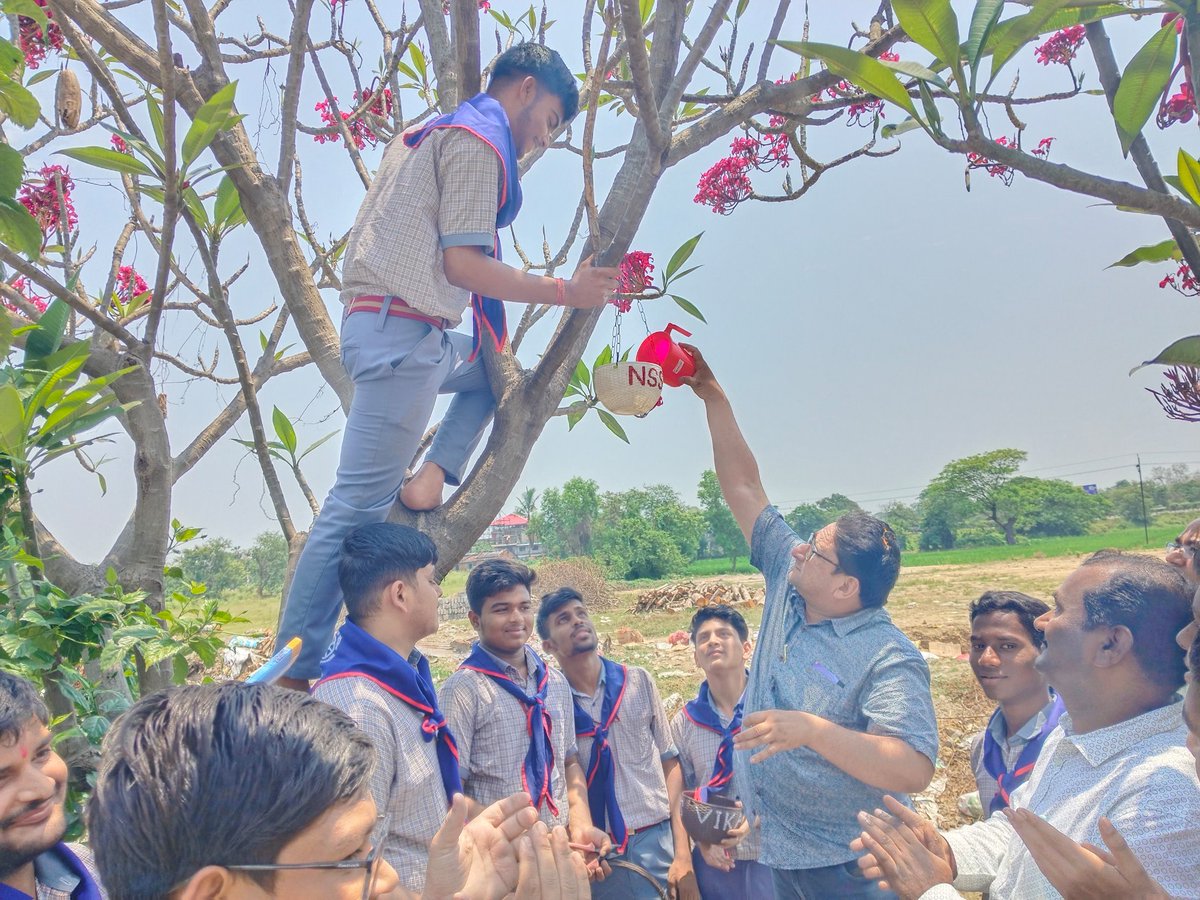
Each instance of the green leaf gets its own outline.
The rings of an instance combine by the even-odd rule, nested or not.
[[[745,12],[749,4],[749,0],[739,0],[735,12],[735,18],[739,19]]]
[[[1155,357],[1140,364],[1130,370],[1130,375],[1149,365],[1164,365],[1169,366],[1184,365],[1194,367],[1200,367],[1200,335],[1193,335],[1177,340],[1165,348]]]
[[[957,19],[949,0],[892,0],[892,8],[898,22],[911,39],[935,55],[957,73],[961,71],[960,44]]]
[[[213,94],[197,111],[182,144],[182,163],[185,170],[209,146],[218,133],[228,128],[232,112],[237,84],[234,80]]]
[[[196,190],[189,186],[181,191],[180,196],[185,207],[202,229],[208,230],[210,224],[207,211]]]
[[[779,46],[805,57],[821,59],[831,72],[854,83],[858,87],[870,94],[891,102],[905,110],[915,119],[919,119],[914,105],[906,90],[897,78],[893,71],[876,60],[861,53],[838,46],[811,42],[777,41]]]
[[[576,366],[574,379],[583,387],[590,387],[591,383],[591,379],[590,372],[585,364],[580,360]]]
[[[41,227],[24,206],[10,197],[0,196],[0,242],[32,258],[36,258],[40,254],[43,238]]]
[[[629,440],[624,430],[615,417],[609,412],[605,410],[597,408],[596,411],[604,425],[616,436],[628,444]]]
[[[1195,204],[1200,204],[1200,163],[1184,150],[1180,148],[1178,152],[1178,186],[1187,197]]]
[[[294,427],[288,418],[278,407],[273,407],[272,420],[275,432],[283,446],[290,454],[294,455],[298,445],[296,433]]]
[[[570,432],[574,428],[587,412],[588,408],[587,404],[581,404],[578,410],[573,410],[567,413],[568,428]]]
[[[10,350],[14,333],[13,322],[8,316],[0,316],[0,358],[6,357]]]
[[[938,134],[942,134],[941,121],[941,116],[938,110],[930,89],[928,85],[924,83],[919,83],[918,89],[924,110],[931,130]]]
[[[950,88],[943,78],[928,68],[914,61],[902,60],[898,61],[880,60],[880,63],[886,67],[922,81],[932,84],[944,91],[950,92]]]
[[[33,0],[3,0],[3,11],[5,15],[19,15],[32,19],[40,28],[45,29],[49,21],[46,11]]]
[[[1105,268],[1120,267],[1131,267],[1143,263],[1156,263],[1163,262],[1169,259],[1180,259],[1181,255],[1176,242],[1172,237],[1157,244],[1145,246],[1136,249]]]
[[[103,169],[142,176],[156,177],[156,173],[142,161],[131,155],[113,149],[100,147],[79,147],[57,151],[59,154]]]
[[[1112,116],[1117,127],[1123,153],[1128,156],[1130,147],[1158,105],[1160,98],[1170,79],[1174,65],[1178,40],[1173,21],[1158,30],[1136,54],[1125,69],[1113,101]]]
[[[884,125],[881,129],[881,136],[884,138],[892,138],[900,134],[919,129],[922,127],[922,122],[907,116],[905,120],[899,123],[889,123]]]
[[[1045,30],[1058,30],[1048,23],[1065,7],[1071,5],[1072,0],[1040,0],[1029,13],[1006,20],[995,25],[984,47],[992,53],[991,79],[994,79],[1000,70],[1015,54],[1023,46]]]
[[[0,72],[15,77],[23,68],[24,54],[8,40],[0,38]],[[53,70],[46,70],[43,74],[53,74]]]
[[[684,298],[673,294],[670,294],[671,299],[686,312],[707,324],[705,318],[696,306]]]
[[[593,365],[593,369],[611,364],[612,360],[612,350],[611,346],[606,345],[597,357]]]
[[[702,237],[704,232],[701,232],[686,241],[674,252],[664,271],[664,281],[669,282],[680,268],[691,256]]]
[[[40,105],[36,98],[28,89],[5,74],[0,73],[0,110],[21,127],[28,129],[32,127],[37,123],[40,110]]]
[[[19,461],[24,461],[24,439],[26,434],[24,416],[24,407],[18,391],[13,385],[5,384],[0,387],[0,453]]]
[[[53,77],[57,74],[55,70],[51,69],[45,69],[36,73],[26,81],[26,87],[31,87],[46,80]]]
[[[159,151],[165,147],[165,131],[163,110],[153,92],[147,91],[145,96],[148,115],[150,119],[152,128]]]
[[[339,433],[338,430],[327,434],[316,441],[302,452],[297,459],[297,463],[308,455]]]
[[[0,197],[10,198],[15,196],[22,182],[24,171],[24,161],[22,155],[8,144],[0,144]]]
[[[29,333],[26,339],[25,356],[26,361],[49,356],[57,351],[61,345],[69,317],[70,309],[66,302],[56,297],[51,302],[38,321],[36,330]]]
[[[214,214],[214,222],[218,228],[227,228],[242,224],[246,221],[240,202],[240,196],[230,177],[225,173],[218,186]]]
[[[964,52],[973,71],[977,68],[983,47],[989,35],[998,21],[1004,6],[1005,0],[977,0],[976,5],[969,28],[967,41],[964,46]]]

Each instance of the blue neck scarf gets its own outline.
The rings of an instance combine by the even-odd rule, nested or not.
[[[998,788],[989,805],[989,815],[1008,806],[1011,793],[1027,780],[1032,771],[1045,740],[1054,729],[1065,710],[1061,698],[1056,696],[1045,721],[1038,733],[1026,744],[1011,771],[1005,766],[1003,752],[993,735],[992,727],[1002,715],[999,707],[995,710],[984,733],[983,763],[989,774],[996,780]]]
[[[522,196],[518,168],[518,156],[507,115],[500,103],[486,93],[481,93],[461,104],[454,112],[436,117],[421,127],[405,134],[402,139],[407,147],[415,148],[434,130],[444,128],[462,128],[477,136],[495,151],[500,162],[504,185],[497,203],[496,225],[497,231],[492,253],[497,260],[501,259],[498,230],[511,225],[521,208]],[[503,301],[473,293],[471,300],[473,313],[474,347],[472,358],[480,351],[484,329],[490,333],[498,351],[502,350],[508,336]]]
[[[628,843],[628,831],[616,798],[615,771],[612,749],[608,740],[608,733],[617,716],[624,697],[626,682],[626,667],[601,657],[605,677],[604,694],[599,722],[594,721],[589,713],[576,700],[574,706],[576,737],[591,737],[592,742],[586,774],[589,804],[594,825],[608,832],[614,841],[616,852],[624,854]]]
[[[60,842],[46,852],[52,853],[79,879],[79,883],[70,894],[71,900],[101,900],[100,890],[94,878],[80,858],[64,844]],[[27,893],[0,883],[0,900],[34,900]]]
[[[541,809],[543,802],[553,815],[558,816],[558,809],[553,800],[553,784],[554,754],[552,740],[553,724],[545,703],[548,691],[549,671],[544,661],[535,653],[530,653],[535,667],[533,672],[537,691],[531,696],[499,668],[496,660],[476,642],[470,654],[459,668],[477,672],[490,678],[501,688],[520,702],[526,711],[527,731],[530,740],[521,775],[523,788],[530,794],[535,808]]]
[[[389,647],[376,639],[348,619],[340,629],[334,643],[321,661],[321,678],[313,687],[334,679],[353,677],[366,678],[417,711],[423,713],[422,734],[426,742],[437,740],[437,753],[441,777],[448,805],[452,802],[454,794],[462,792],[457,745],[445,719],[439,708],[428,661],[421,655],[416,667]]]
[[[698,727],[704,728],[721,736],[721,741],[717,751],[711,776],[707,784],[697,787],[696,798],[701,802],[707,802],[709,792],[721,792],[728,786],[733,776],[733,738],[741,729],[742,714],[745,695],[737,702],[728,727],[721,724],[719,713],[711,702],[708,682],[704,681],[699,688],[698,697],[685,704],[684,713]]]

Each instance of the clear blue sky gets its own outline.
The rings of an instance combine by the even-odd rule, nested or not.
[[[1200,463],[1196,427],[1167,420],[1144,388],[1157,383],[1154,368],[1128,377],[1129,368],[1193,328],[1196,301],[1157,287],[1166,266],[1104,269],[1131,249],[1168,236],[1160,220],[1122,212],[1018,177],[1009,189],[978,171],[964,190],[964,159],[948,156],[915,131],[893,157],[860,160],[826,174],[805,198],[786,204],[745,204],[726,218],[692,203],[698,175],[726,152],[724,140],[666,173],[634,244],[664,265],[674,247],[701,229],[705,234],[695,259],[705,267],[677,286],[708,318],[707,326],[664,304],[646,307],[652,328],[673,321],[691,329],[730,394],[773,501],[785,507],[840,491],[875,509],[890,499],[910,500],[949,459],[1009,445],[1029,452],[1029,473],[1100,485],[1135,476],[1132,455],[1141,451],[1146,468],[1177,462]],[[667,389],[664,405],[644,420],[625,419],[631,446],[612,438],[592,414],[569,435],[564,418],[549,423],[518,486],[545,489],[578,474],[611,491],[661,481],[691,500],[711,453],[701,405],[687,389]],[[128,444],[109,447],[108,496],[70,461],[57,463],[38,479],[37,508],[52,529],[84,560],[99,557],[133,505]],[[228,438],[176,486],[174,516],[243,544],[272,525],[257,466]],[[1053,160],[1137,182],[1133,165],[1123,160],[1102,97],[1084,95],[1069,102],[1021,108],[1027,145],[1053,135]],[[576,156],[542,160],[528,175],[517,235],[536,252],[544,226],[553,246],[574,211]],[[328,178],[309,204],[323,234],[339,233],[351,223],[363,192],[337,147],[300,140],[309,188]],[[273,381],[263,398],[299,420],[302,444],[341,427],[342,413],[313,371]],[[88,240],[98,240],[97,258],[107,259],[121,215],[110,181],[73,163],[81,214]],[[176,453],[233,389],[183,381],[167,371],[172,441]],[[251,268],[236,290],[234,304],[243,316],[278,294],[254,241],[225,248],[226,271],[248,259]],[[814,1],[812,39],[844,44],[851,18],[865,25],[876,2]],[[1020,55],[1000,84],[1021,72],[1020,96],[1068,87],[1066,70],[1036,65],[1031,50]],[[809,152],[830,159],[867,139],[869,131],[839,122],[810,130]],[[1194,124],[1159,133],[1151,124],[1150,142],[1168,172],[1181,141],[1195,150]],[[305,471],[320,496],[332,484],[338,439],[310,456]],[[762,41],[774,3],[755,2],[743,21],[739,46]],[[1126,61],[1149,32],[1147,23],[1111,26],[1119,59]],[[565,16],[549,34],[578,69],[577,25]],[[255,119],[276,102],[246,79],[238,104]],[[167,345],[202,349],[192,328],[177,323],[166,330]],[[783,36],[799,40],[804,5],[795,3]],[[799,58],[777,50],[771,76],[789,73]],[[1099,86],[1086,47],[1077,65],[1090,89]],[[626,346],[645,335],[635,314],[624,320]],[[608,147],[629,125],[627,116],[608,126],[600,144]],[[297,491],[291,491],[293,516],[303,528],[310,519]],[[591,356],[608,341],[612,312],[597,329]],[[253,136],[275,158],[272,124]],[[759,191],[778,190],[780,173],[756,177]],[[1013,132],[1002,112],[990,113],[996,136]],[[902,58],[927,61],[924,51],[905,43]],[[280,29],[282,4],[271,4],[267,22]],[[529,364],[539,344],[534,333],[522,355]],[[315,93],[300,104],[310,124]],[[516,13],[522,5],[501,0],[492,6]],[[152,269],[152,255],[143,247],[141,269]],[[349,0],[348,32],[359,9]],[[364,155],[376,165],[381,148]],[[887,122],[903,115],[889,106]]]

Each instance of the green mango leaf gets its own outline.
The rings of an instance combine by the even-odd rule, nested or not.
[[[664,281],[668,282],[674,277],[676,272],[684,265],[691,256],[702,237],[704,232],[701,232],[687,240],[675,251],[670,259],[664,272]]]
[[[931,91],[928,85],[924,83],[919,83],[918,89],[924,110],[931,130],[938,134],[942,134],[941,121],[941,116],[938,110]]]
[[[749,0],[739,0],[735,10],[735,19],[740,19],[747,9],[749,4]]]
[[[1184,150],[1180,148],[1178,152],[1178,172],[1177,177],[1178,187],[1194,204],[1200,204],[1200,163]]]
[[[26,87],[32,87],[54,76],[58,73],[52,69],[45,69],[34,73],[26,82]]]
[[[108,148],[100,147],[79,147],[56,151],[61,155],[104,169],[134,175],[145,176],[154,178],[158,175],[145,163],[132,155]]]
[[[707,323],[705,318],[696,306],[689,301],[682,297],[673,294],[669,296],[681,309],[703,322]]]
[[[31,258],[36,258],[40,254],[43,238],[41,227],[24,206],[12,198],[0,196],[0,242]]]
[[[0,110],[21,127],[28,129],[32,127],[37,123],[40,110],[40,104],[34,95],[23,85],[4,74],[0,73]]]
[[[588,408],[587,404],[582,404],[578,410],[573,410],[567,413],[567,418],[569,431],[573,430],[574,428],[587,412]]]
[[[957,73],[961,71],[960,43],[957,19],[949,0],[892,0],[892,8],[898,22],[911,39],[946,63]]]
[[[821,59],[831,72],[854,83],[858,87],[868,93],[893,103],[907,112],[915,119],[919,119],[914,105],[906,90],[891,70],[876,60],[861,53],[840,46],[811,42],[777,41],[779,46],[805,57]]]
[[[186,208],[201,228],[208,230],[210,223],[207,211],[196,190],[190,186],[182,190],[180,196]]]
[[[273,407],[272,420],[275,433],[284,447],[290,454],[294,455],[298,445],[297,436],[293,425],[288,418],[278,407]]]
[[[963,49],[974,75],[974,71],[978,66],[983,48],[992,30],[998,21],[1003,9],[1005,0],[978,0],[972,18],[968,32],[968,37]]]
[[[590,372],[582,360],[577,363],[574,380],[580,385],[584,387],[590,387],[591,383],[591,379]]]
[[[1131,145],[1157,107],[1161,96],[1171,77],[1174,66],[1178,41],[1173,21],[1159,29],[1135,55],[1125,69],[1114,98],[1112,113],[1119,135],[1123,154],[1127,156]]]
[[[1145,246],[1136,249],[1105,268],[1120,267],[1131,267],[1143,263],[1156,263],[1163,262],[1169,259],[1181,259],[1182,257],[1176,242],[1172,237],[1157,244]]]
[[[233,81],[214,93],[197,111],[182,144],[182,161],[184,170],[209,146],[218,133],[230,127],[228,120],[231,119],[237,82]]]
[[[24,171],[24,160],[21,153],[7,144],[0,144],[0,197],[10,198],[15,197],[23,179]]]
[[[60,298],[55,297],[50,303],[38,321],[36,330],[29,333],[26,339],[25,352],[25,360],[47,357],[56,352],[61,345],[69,317],[70,307]],[[76,355],[72,352],[71,359]]]
[[[301,461],[308,455],[338,434],[338,430],[327,434],[316,441],[302,452],[297,459],[297,462]]]
[[[1154,365],[1160,365],[1171,366],[1182,365],[1194,367],[1200,367],[1200,335],[1194,335],[1177,340],[1165,348],[1155,357],[1140,364],[1129,371],[1130,375],[1147,366]]]
[[[165,140],[164,114],[162,108],[152,91],[147,91],[145,95],[147,112],[150,119],[152,128],[159,151],[164,148]]]
[[[605,410],[597,408],[596,411],[604,425],[616,436],[628,444],[629,440],[624,430],[615,417],[609,412]]]
[[[606,345],[599,354],[593,364],[593,370],[595,369],[612,363],[612,350],[611,346]]]

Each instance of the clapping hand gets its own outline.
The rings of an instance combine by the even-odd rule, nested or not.
[[[916,899],[936,884],[952,883],[954,876],[953,854],[943,839],[928,821],[890,796],[885,796],[884,801],[889,811],[877,810],[872,814],[865,812],[858,813],[858,820],[863,829],[862,834],[850,844],[851,849],[861,854],[858,863],[865,877],[879,881],[881,888],[895,893],[903,900]]]

